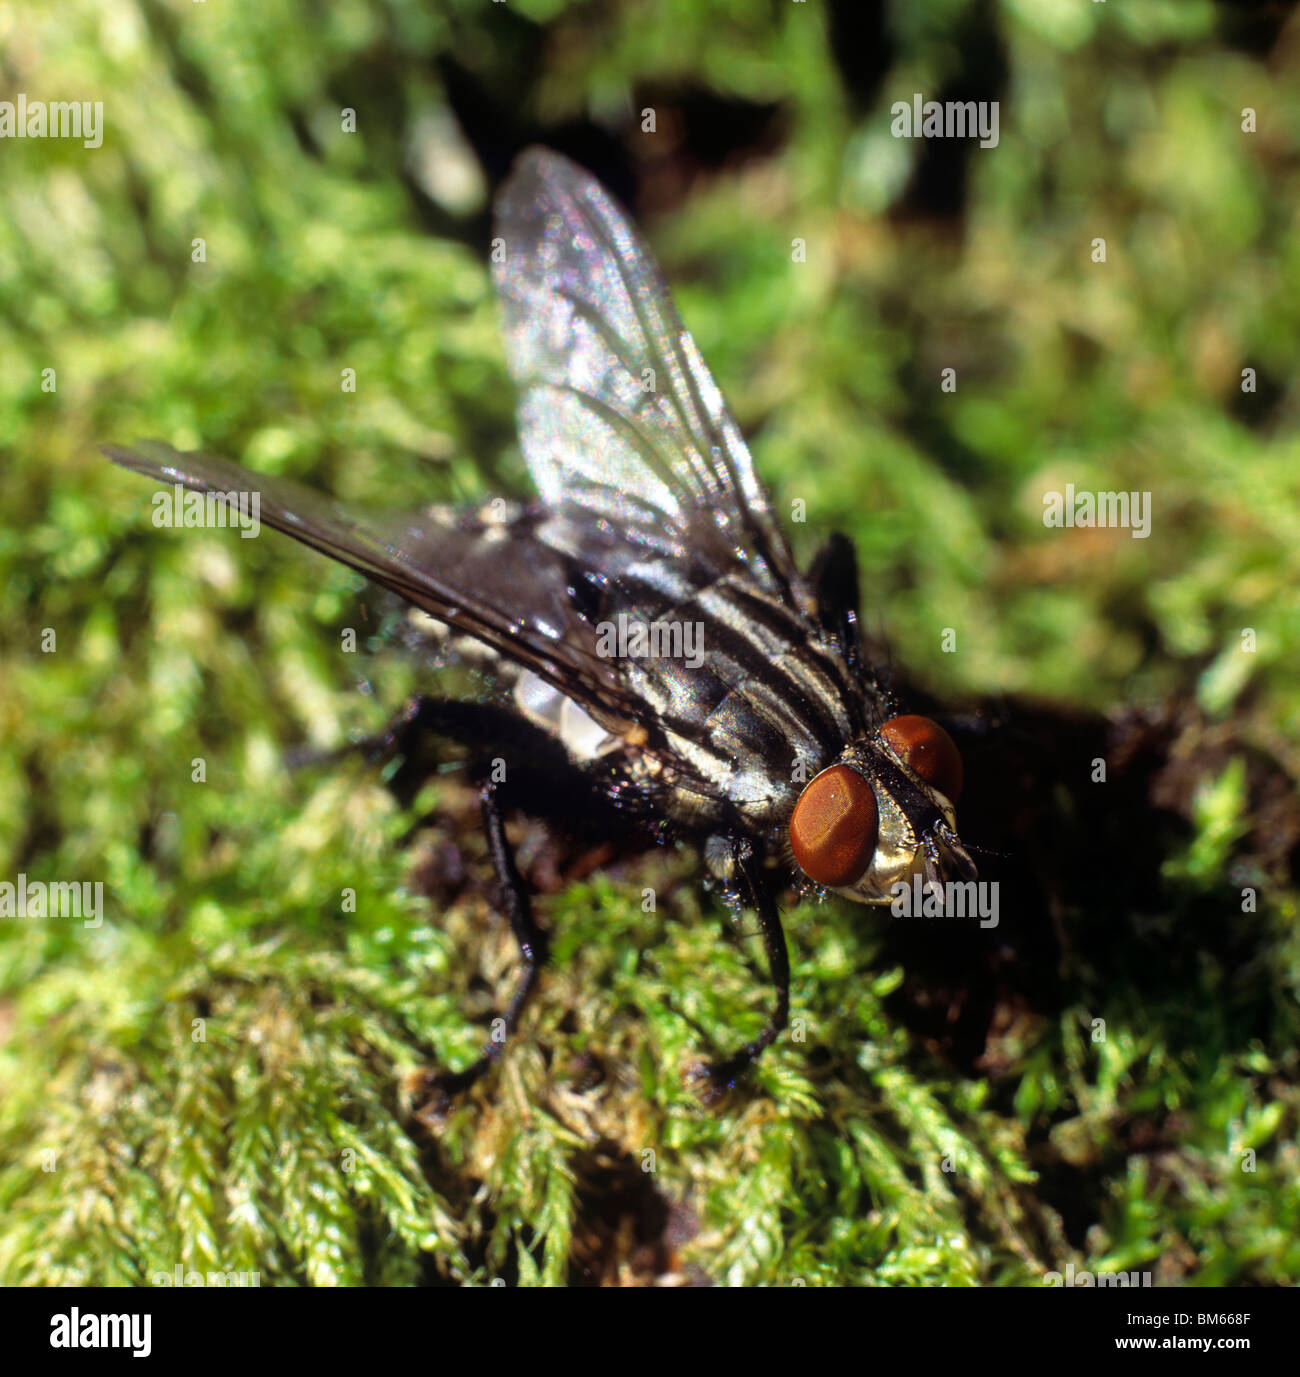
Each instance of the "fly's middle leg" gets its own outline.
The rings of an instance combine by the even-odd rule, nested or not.
[[[451,1096],[468,1089],[499,1060],[507,1041],[514,1033],[527,1003],[534,991],[549,954],[549,939],[533,918],[531,901],[506,838],[498,784],[490,781],[482,784],[481,797],[483,824],[502,900],[525,966],[519,984],[505,1012],[493,1020],[491,1036],[478,1059],[460,1072],[435,1074],[426,1078],[426,1086],[443,1096]]]
[[[764,941],[772,982],[776,989],[776,1002],[765,1027],[758,1037],[727,1058],[697,1066],[692,1077],[700,1084],[704,1098],[711,1102],[721,1097],[750,1068],[761,1053],[777,1039],[787,1026],[790,996],[790,972],[788,952],[774,891],[751,842],[740,840],[732,845],[736,874],[744,895],[757,914]]]

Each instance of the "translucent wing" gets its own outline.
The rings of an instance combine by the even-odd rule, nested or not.
[[[575,165],[550,151],[532,149],[523,155],[499,195],[495,214],[504,257],[494,264],[494,279],[505,309],[507,350],[512,373],[520,388],[519,425],[525,459],[544,502],[558,510],[576,503],[667,556],[689,548],[723,573],[741,566],[761,585],[798,607],[802,588],[788,547],[742,437],[690,335],[685,331],[654,261],[630,222],[596,181]]]
[[[569,591],[582,572],[570,557],[540,537],[552,515],[533,508],[515,514],[509,526],[475,513],[449,513],[446,509],[391,521],[359,517],[290,480],[256,474],[220,457],[180,451],[152,440],[132,449],[106,446],[103,451],[118,464],[169,485],[178,483],[199,493],[258,493],[261,521],[357,571],[448,624],[480,640],[575,700],[612,730],[620,730],[635,719],[635,707],[616,678],[612,661],[597,655],[595,633]]]

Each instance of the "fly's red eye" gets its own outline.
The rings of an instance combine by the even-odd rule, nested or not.
[[[836,765],[821,772],[803,788],[790,820],[790,838],[796,862],[815,883],[837,888],[855,883],[866,871],[876,848],[879,814],[874,793],[867,781],[849,766]]]
[[[949,735],[935,722],[922,716],[893,717],[881,729],[881,735],[903,762],[916,774],[955,804],[961,792],[964,775],[963,765],[959,751]]]

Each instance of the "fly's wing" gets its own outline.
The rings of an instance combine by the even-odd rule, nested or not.
[[[447,624],[481,641],[574,699],[612,731],[622,730],[634,720],[634,707],[615,675],[611,661],[596,654],[595,633],[568,592],[576,576],[570,558],[537,537],[550,515],[530,508],[515,514],[509,525],[480,514],[438,511],[392,521],[360,518],[291,480],[252,473],[235,463],[214,456],[179,451],[152,440],[133,449],[107,446],[103,450],[114,462],[165,484],[179,484],[203,494],[258,494],[261,521],[362,574]]]
[[[807,600],[787,543],[735,422],[673,303],[649,252],[628,219],[592,177],[558,154],[534,148],[522,156],[496,200],[497,233],[505,248],[493,276],[505,309],[508,362],[521,393],[518,411],[522,450],[543,501],[556,510],[578,506],[667,558],[690,551],[722,574],[740,571],[799,611]]]

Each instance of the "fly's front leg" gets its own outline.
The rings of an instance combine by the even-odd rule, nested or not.
[[[412,742],[423,733],[436,730],[446,700],[414,694],[378,734],[354,740],[343,746],[334,748],[298,747],[288,752],[287,763],[291,769],[309,768],[335,763],[358,753],[373,765],[408,753]]]
[[[512,745],[516,737],[525,742],[536,734],[536,729],[520,721],[517,713],[495,703],[415,694],[409,698],[400,710],[379,733],[352,742],[342,747],[323,750],[304,748],[291,754],[290,762],[295,768],[332,762],[358,752],[373,763],[385,762],[399,756],[408,756],[423,737],[438,737],[471,746],[499,738]]]
[[[419,695],[412,696],[381,733],[355,743],[338,754],[359,750],[372,764],[394,765],[385,776],[389,788],[405,803],[411,803],[420,787],[433,772],[438,758],[433,742],[453,742],[466,753],[466,765],[482,764],[487,742],[499,755],[531,765],[551,766],[550,740],[534,726],[501,703]]]
[[[362,740],[356,745],[373,761],[386,761],[398,756],[409,756],[417,743],[424,737],[438,737],[469,745],[492,739],[512,724],[513,716],[497,705],[469,700],[414,694],[379,735]]]
[[[482,814],[485,832],[504,906],[524,962],[524,970],[518,987],[505,1013],[493,1020],[493,1032],[479,1058],[463,1071],[428,1077],[427,1084],[447,1096],[466,1090],[499,1060],[507,1039],[513,1034],[524,1009],[537,984],[541,969],[549,955],[549,940],[533,919],[532,906],[505,835],[497,782],[486,782],[481,789]]]
[[[749,1069],[760,1054],[775,1041],[787,1025],[789,1012],[790,974],[788,951],[777,905],[775,892],[752,843],[747,840],[737,840],[731,845],[735,871],[743,899],[756,911],[763,937],[772,981],[776,989],[776,1003],[763,1030],[759,1036],[730,1057],[697,1067],[692,1077],[701,1083],[705,1100],[711,1102],[719,1098]]]
[[[435,717],[441,700],[417,693],[409,698],[401,710],[378,735],[361,740],[357,745],[371,761],[384,760],[409,751],[411,741],[421,732],[431,729],[433,724],[428,719]]]

